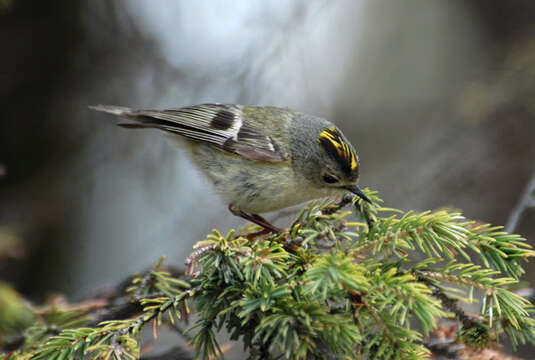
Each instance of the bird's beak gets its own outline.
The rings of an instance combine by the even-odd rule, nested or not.
[[[355,194],[361,198],[365,201],[371,204],[372,204],[372,202],[362,191],[357,185],[348,185],[343,188]]]

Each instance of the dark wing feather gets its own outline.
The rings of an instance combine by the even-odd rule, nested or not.
[[[155,128],[181,135],[194,140],[208,143],[222,150],[240,155],[253,160],[259,160],[271,162],[285,161],[286,159],[280,148],[272,138],[265,134],[253,124],[251,119],[243,117],[242,107],[238,105],[208,104],[173,109],[161,110],[136,110],[124,107],[104,105],[91,106],[92,109],[131,119],[139,123],[118,124],[128,128]]]

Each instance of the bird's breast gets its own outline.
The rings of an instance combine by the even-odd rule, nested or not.
[[[193,161],[201,172],[205,174],[214,185],[216,191],[227,204],[232,204],[235,208],[248,213],[262,213],[278,210],[314,199],[332,195],[332,190],[326,189],[319,189],[313,186],[301,175],[296,173],[290,162],[278,162],[274,163],[250,160],[237,155],[229,154],[202,144],[191,146]]]

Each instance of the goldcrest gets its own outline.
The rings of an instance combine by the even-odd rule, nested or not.
[[[224,104],[203,104],[194,106],[162,110],[141,110],[109,105],[97,105],[89,108],[125,118],[134,122],[118,124],[126,128],[156,128],[169,133],[177,138],[185,139],[186,146],[196,167],[214,184],[216,191],[229,206],[230,211],[273,232],[282,231],[257,214],[278,210],[314,199],[343,193],[349,191],[366,201],[371,202],[357,185],[359,174],[359,160],[353,147],[339,129],[328,120],[288,109],[266,106],[247,106]]]

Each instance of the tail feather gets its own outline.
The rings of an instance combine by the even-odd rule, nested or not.
[[[118,123],[117,125],[120,127],[132,129],[141,128],[155,128],[164,130],[162,127],[156,124],[152,124],[136,123]]]
[[[119,106],[111,105],[106,105],[98,104],[100,105],[88,106],[90,109],[98,111],[107,113],[118,116],[127,116],[132,113],[133,110],[131,108]]]
[[[126,128],[155,128],[163,130],[172,131],[173,133],[173,128],[178,128],[183,127],[179,124],[176,124],[171,121],[159,119],[148,115],[145,115],[143,110],[137,110],[122,106],[108,105],[100,105],[89,106],[90,109],[129,119],[136,121],[136,123],[117,123],[118,126]]]

